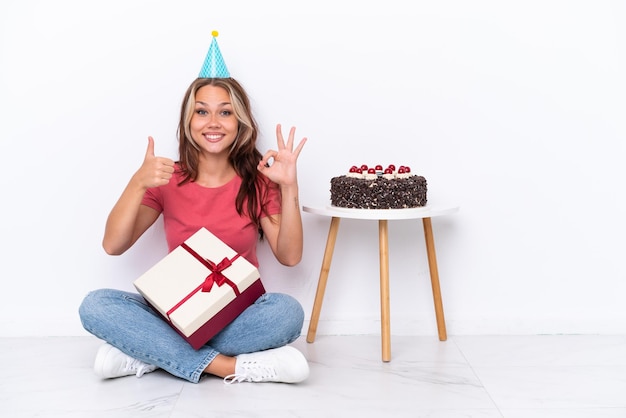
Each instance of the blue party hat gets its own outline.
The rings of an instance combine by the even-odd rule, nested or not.
[[[204,62],[198,77],[201,78],[229,78],[230,75],[222,56],[216,38],[218,35],[218,31],[213,31],[212,34],[213,38]]]

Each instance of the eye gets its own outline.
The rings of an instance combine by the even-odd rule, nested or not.
[[[196,114],[203,116],[207,114],[207,111],[203,109],[197,109],[196,112]]]
[[[231,116],[233,114],[231,110],[223,110],[219,113],[223,116],[228,117],[226,116]]]

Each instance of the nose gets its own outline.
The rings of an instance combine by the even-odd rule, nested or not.
[[[217,115],[215,114],[211,114],[208,121],[209,126],[215,127],[220,126],[220,123]]]

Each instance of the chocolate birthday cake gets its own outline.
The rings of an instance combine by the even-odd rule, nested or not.
[[[423,207],[427,204],[427,180],[422,176],[412,174],[409,166],[401,166],[397,168],[393,165],[389,165],[384,171],[380,164],[370,169],[366,164],[359,167],[353,165],[347,174],[331,178],[330,184],[331,204],[337,207],[363,209],[399,209]]]

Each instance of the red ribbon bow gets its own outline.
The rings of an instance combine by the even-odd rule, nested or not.
[[[185,243],[180,245],[195,258],[211,271],[199,289],[204,292],[209,292],[215,283],[219,286],[226,283],[232,288],[237,296],[240,294],[239,290],[235,284],[222,274],[222,271],[231,266],[234,261],[241,255],[237,254],[230,260],[226,257],[220,262],[216,264],[210,260],[204,258]]]
[[[222,274],[223,270],[231,266],[233,261],[234,261],[240,256],[237,254],[230,260],[226,257],[219,263],[217,265],[213,262],[201,256],[185,243],[181,244],[182,249],[183,248],[212,272],[205,278],[204,282],[180,301],[167,312],[168,317],[190,298],[199,291],[205,292],[209,292],[215,282],[219,286],[226,283],[232,288],[236,296],[240,295],[237,285]]]
[[[223,260],[216,265],[212,260],[204,259],[208,264],[208,268],[212,271],[206,278],[203,284],[202,288],[202,292],[209,292],[215,282],[219,286],[223,285],[228,279],[221,272],[232,265],[231,261],[226,256]]]

